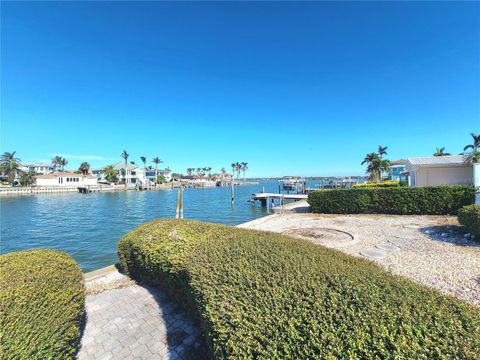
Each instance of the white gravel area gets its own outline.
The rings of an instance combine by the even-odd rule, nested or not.
[[[311,239],[317,243],[343,251],[348,254],[365,258],[360,253],[366,250],[381,254],[379,258],[369,258],[394,273],[407,277],[421,284],[435,288],[446,294],[451,295],[480,307],[480,241],[473,239],[466,234],[464,228],[459,226],[456,217],[448,216],[405,216],[383,215],[352,215],[276,214],[239,225],[239,227],[283,233],[306,239],[307,230],[313,234],[312,229],[331,229],[343,231],[353,235],[355,241],[336,243],[334,238],[329,241],[327,230],[323,238]]]

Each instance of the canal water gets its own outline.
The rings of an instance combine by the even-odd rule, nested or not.
[[[27,195],[23,196],[1,196],[0,201],[0,249],[2,254],[10,252],[36,248],[52,248],[67,252],[79,263],[83,271],[91,271],[117,262],[116,245],[120,238],[142,223],[157,218],[170,218],[175,217],[177,190],[110,192],[85,194],[69,193]],[[278,181],[262,181],[257,185],[238,186],[235,190],[235,206],[231,205],[231,188],[184,189],[184,218],[231,225],[237,225],[267,215],[266,209],[252,206],[248,201],[252,193],[259,192],[264,188],[266,192],[278,192]]]

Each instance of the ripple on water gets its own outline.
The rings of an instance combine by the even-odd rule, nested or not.
[[[118,261],[116,253],[116,245],[119,239],[138,225],[156,218],[173,217],[175,213],[177,190],[172,190],[161,191],[127,192],[80,194],[67,193],[4,197],[0,198],[1,253],[5,253],[33,248],[52,248],[65,251],[76,259],[84,271],[94,270]],[[232,209],[229,188],[185,189],[184,196],[185,218],[234,225],[256,219],[266,214],[265,209],[252,207],[248,200],[252,193],[261,191],[263,185],[268,192],[278,192],[278,182],[263,182],[258,185],[236,187],[236,204]]]

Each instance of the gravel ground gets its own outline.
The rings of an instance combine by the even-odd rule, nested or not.
[[[284,215],[272,215],[243,224],[239,227],[283,233],[306,239],[310,236],[318,236],[313,241],[322,245],[338,249],[348,254],[361,257],[361,251],[370,250],[379,253],[381,257],[371,259],[392,272],[409,278],[417,282],[437,289],[446,294],[451,295],[480,307],[480,241],[476,241],[466,234],[464,229],[458,225],[456,217],[448,216],[403,216],[381,215],[325,215],[303,214],[286,214]],[[328,235],[333,229],[349,233],[355,238],[351,241],[335,241],[335,235],[330,240]],[[314,231],[322,228],[330,229],[323,234]],[[383,251],[378,246],[389,249]]]

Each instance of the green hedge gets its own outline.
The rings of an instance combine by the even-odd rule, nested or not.
[[[2,308],[0,354],[0,359],[74,359],[80,335],[80,324],[84,309],[85,298],[82,272],[73,259],[61,252],[50,250],[34,250],[0,255],[0,300]]]
[[[464,207],[458,211],[458,220],[460,224],[466,226],[467,229],[476,236],[477,239],[480,240],[480,205],[470,205]]]
[[[139,227],[124,237],[118,244],[119,257],[124,270],[137,279],[163,288],[191,310],[199,318],[213,358],[278,359],[325,359],[392,358],[438,359],[443,358],[476,359],[480,353],[480,309],[385,271],[373,263],[307,242],[276,234],[190,221],[168,220],[155,220]]]
[[[381,188],[362,188],[331,190],[320,190],[311,192],[307,198],[313,212],[320,213],[331,213],[338,214],[361,213],[406,214],[441,215],[450,214],[456,214],[461,207],[472,204],[475,196],[474,188],[470,186],[459,185],[455,186],[415,187]]]

